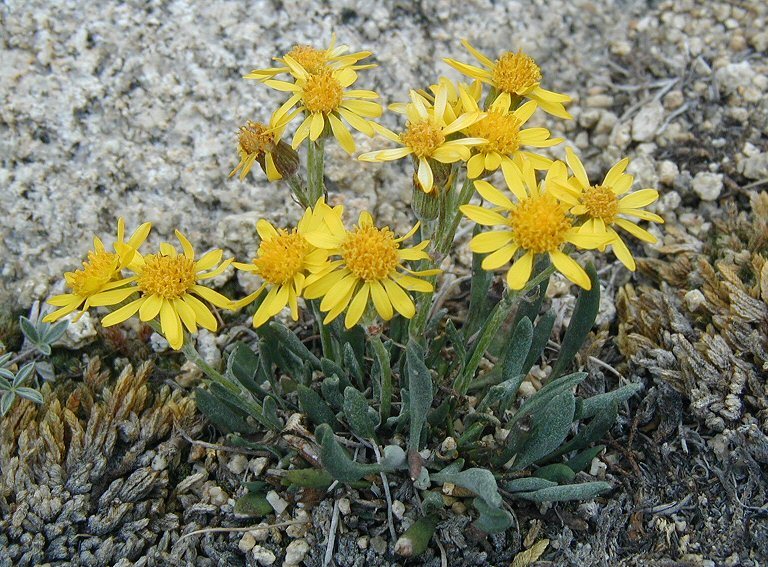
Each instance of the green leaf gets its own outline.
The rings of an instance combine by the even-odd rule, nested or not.
[[[14,391],[10,390],[2,394],[2,397],[0,397],[0,416],[4,416],[7,414],[15,400],[16,395]]]
[[[504,485],[504,489],[508,492],[514,493],[519,492],[529,492],[553,486],[557,486],[557,483],[544,478],[532,477],[526,477],[520,478],[508,482]]]
[[[539,319],[534,329],[532,340],[531,347],[527,355],[520,373],[527,374],[535,364],[539,361],[546,346],[550,338],[551,334],[556,318],[554,313],[550,312],[542,315]]]
[[[45,356],[50,356],[51,352],[52,352],[51,345],[50,345],[46,343],[34,343],[34,348],[39,352]]]
[[[568,501],[571,500],[589,500],[602,493],[610,490],[613,486],[609,483],[600,481],[598,482],[592,482],[546,488],[530,493],[524,493],[516,494],[517,497],[536,502]]]
[[[315,435],[321,445],[320,456],[322,464],[326,471],[336,480],[347,483],[358,481],[363,477],[381,472],[381,466],[376,464],[363,464],[354,462],[336,440],[332,430],[326,423],[316,427]]]
[[[269,395],[262,401],[262,410],[264,418],[273,424],[273,429],[278,430],[282,428],[281,421],[277,413],[277,405],[274,396]]]
[[[24,316],[19,316],[19,322],[20,328],[25,337],[32,343],[36,345],[40,343],[40,337],[36,328],[34,324],[28,318]]]
[[[227,362],[227,374],[232,376],[235,380],[254,393],[263,396],[265,393],[258,383],[256,378],[260,368],[260,358],[258,354],[246,344],[242,341],[238,341],[229,356]]]
[[[299,358],[300,360],[310,363],[315,370],[320,370],[321,366],[320,361],[293,332],[279,322],[273,320],[269,324],[270,329],[273,330],[281,342],[282,346]]]
[[[44,323],[39,325],[37,330],[42,332],[41,342],[51,345],[57,341],[66,331],[69,323],[66,319],[62,321],[59,321],[51,325]]]
[[[11,384],[15,379],[15,375],[10,370],[6,369],[0,368],[0,384],[7,383],[9,388],[11,388]]]
[[[597,445],[597,446],[587,449],[579,453],[567,462],[565,464],[576,473],[583,471],[590,465],[592,461],[605,447],[604,445]]]
[[[333,483],[334,479],[326,470],[306,468],[307,469],[295,469],[287,471],[283,478],[283,483],[289,485],[300,486],[298,487],[326,490]]]
[[[445,505],[442,495],[436,491],[424,491],[422,494],[422,499],[421,506],[425,515],[436,514],[444,509]]]
[[[421,434],[433,401],[432,378],[430,372],[424,364],[424,350],[415,340],[409,339],[406,348],[406,357],[408,372],[408,381],[410,413],[410,428],[408,446],[410,450],[419,451]]]
[[[533,415],[533,422],[529,434],[521,446],[514,448],[517,456],[513,466],[513,470],[521,470],[527,467],[546,456],[561,445],[569,433],[575,410],[575,399],[571,391],[565,391],[554,397],[543,410]],[[514,434],[510,433],[510,438]]]
[[[0,370],[6,365],[11,358],[13,354],[13,353],[9,352],[8,353],[1,355],[0,356]]]
[[[507,426],[508,430],[524,417],[530,414],[535,414],[547,406],[554,397],[565,391],[570,391],[586,378],[587,374],[583,372],[577,372],[559,378],[549,383],[542,388],[535,394],[523,403],[519,409],[512,418]]]
[[[580,430],[571,440],[550,456],[554,457],[562,455],[571,451],[583,449],[592,443],[601,439],[615,422],[618,415],[618,406],[614,400],[605,400],[605,406],[584,426]]]
[[[350,375],[354,377],[358,384],[362,384],[364,377],[363,371],[352,347],[349,343],[345,343],[343,347],[343,358],[346,368]]]
[[[514,522],[514,518],[510,513],[499,506],[491,506],[483,498],[477,498],[473,500],[473,505],[479,513],[479,517],[473,524],[474,527],[486,533],[491,534],[502,533],[511,527]]]
[[[328,403],[334,411],[342,411],[344,402],[344,397],[340,389],[340,381],[338,375],[334,375],[324,379],[320,384],[322,396]]]
[[[552,369],[549,380],[559,377],[571,363],[594,325],[599,308],[600,298],[600,282],[593,263],[587,263],[586,270],[592,283],[590,291],[580,289],[579,293],[571,320],[562,342],[559,356]]]
[[[566,465],[561,463],[555,463],[539,468],[534,474],[535,477],[543,479],[559,484],[566,484],[572,481],[575,477],[574,471]]]
[[[16,394],[21,397],[32,401],[39,404],[43,404],[44,400],[42,394],[38,391],[32,388],[26,387],[19,387],[15,389]]]
[[[496,507],[501,506],[502,498],[498,492],[498,488],[495,477],[489,470],[480,468],[472,468],[459,472],[453,472],[446,466],[441,472],[430,475],[433,481],[443,484],[447,482],[469,490],[486,501],[490,505]]]
[[[195,399],[197,407],[218,429],[225,433],[236,432],[246,434],[251,434],[256,432],[257,428],[247,422],[247,414],[239,409],[224,402],[207,390],[198,387],[195,391]]]
[[[365,397],[358,390],[351,386],[344,389],[344,399],[343,408],[344,414],[352,432],[364,439],[369,440],[375,438],[375,430],[376,422],[372,420],[369,410],[371,409]]]
[[[301,408],[307,415],[311,422],[317,426],[324,424],[328,425],[337,431],[339,425],[334,413],[325,401],[313,390],[303,385],[299,384],[297,387],[297,392]]]
[[[641,383],[633,383],[609,392],[591,397],[583,400],[582,408],[578,417],[583,419],[596,415],[607,407],[607,402],[615,401],[617,405],[622,403],[628,399],[643,387]]]
[[[533,337],[533,324],[529,318],[524,316],[516,326],[514,331],[509,341],[509,346],[504,354],[502,365],[502,380],[506,381],[521,374],[525,359],[530,350]]]
[[[234,507],[234,513],[241,516],[258,517],[266,516],[273,513],[274,510],[263,494],[253,493],[249,492],[237,500]]]
[[[466,359],[466,351],[465,338],[456,328],[452,320],[448,319],[445,328],[446,335],[447,335],[454,350],[458,363],[459,372],[463,369]]]
[[[34,372],[35,362],[28,362],[21,367],[17,373],[13,381],[13,387],[16,388],[25,382],[30,376]]]
[[[321,358],[321,369],[324,375],[327,377],[336,375],[340,381],[340,387],[345,387],[350,385],[348,378],[348,373],[333,361],[326,358]]]
[[[516,327],[523,318],[527,318],[533,323],[540,312],[541,306],[545,297],[550,278],[548,277],[540,283],[537,288],[528,293],[519,304],[515,316],[514,324]],[[549,266],[549,259],[545,256],[541,256],[537,259],[532,276],[538,275]]]
[[[434,533],[438,522],[438,517],[431,515],[427,515],[419,519],[410,526],[398,539],[395,544],[395,552],[402,557],[417,557],[425,552]]]
[[[485,254],[479,254],[473,253],[472,260],[472,275],[470,291],[470,300],[467,321],[463,328],[464,336],[467,338],[471,337],[478,329],[483,321],[487,318],[492,307],[489,303],[488,299],[491,284],[493,280],[494,273],[482,269],[482,264]],[[482,230],[481,225],[476,225],[473,231],[473,235],[479,234]]]

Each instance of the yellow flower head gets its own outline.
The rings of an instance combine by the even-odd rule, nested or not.
[[[315,207],[307,209],[294,230],[277,229],[270,223],[263,219],[258,222],[256,228],[262,240],[256,256],[250,264],[234,263],[235,268],[257,274],[264,280],[264,284],[255,292],[241,300],[232,303],[231,309],[240,309],[257,299],[265,289],[269,289],[267,295],[253,316],[253,326],[258,328],[288,305],[290,309],[293,320],[298,320],[298,299],[302,294],[307,276],[324,268],[329,253],[325,250],[318,248],[309,243],[305,237],[307,233],[326,230],[325,217],[329,215],[341,216],[341,207],[332,208],[326,205],[321,197]]]
[[[548,169],[553,161],[534,153],[522,150],[522,146],[531,146],[539,148],[552,146],[562,142],[563,138],[550,138],[550,131],[544,128],[522,128],[537,108],[536,101],[529,101],[512,112],[512,101],[509,93],[501,92],[492,102],[484,118],[463,130],[470,137],[487,139],[486,143],[475,147],[472,151],[476,152],[467,163],[469,178],[478,178],[484,171],[491,172],[495,171],[500,167],[508,167],[513,161],[518,167],[522,167],[524,158],[528,159],[535,169]],[[471,93],[467,88],[460,88],[462,106],[469,111],[479,111],[480,92]]]
[[[490,253],[483,259],[482,268],[486,270],[495,270],[510,262],[516,256],[507,273],[507,283],[511,289],[520,290],[529,282],[536,255],[547,254],[554,267],[573,282],[586,289],[590,289],[591,283],[586,271],[562,250],[569,243],[587,249],[597,248],[606,242],[606,237],[590,234],[581,234],[575,226],[566,206],[553,194],[536,183],[535,170],[527,160],[521,170],[513,163],[504,172],[507,186],[516,199],[512,200],[501,191],[484,180],[475,180],[475,187],[484,199],[496,206],[492,210],[475,205],[465,205],[460,208],[463,214],[475,222],[485,226],[501,226],[503,229],[477,234],[470,242],[471,250],[476,253]],[[545,183],[548,188],[556,177],[565,177],[564,164],[556,162],[548,172]]]
[[[266,79],[263,83],[275,89],[292,93],[290,97],[275,113],[272,120],[280,123],[289,121],[299,112],[303,112],[305,117],[295,132],[292,145],[295,150],[307,137],[314,142],[328,129],[332,133],[344,150],[351,154],[355,151],[355,143],[349,130],[342,121],[341,117],[354,128],[370,136],[374,133],[372,123],[366,119],[380,116],[382,112],[381,105],[371,100],[378,98],[378,94],[368,90],[347,90],[357,79],[356,71],[348,67],[335,69],[326,67],[315,74],[310,73],[291,56],[285,56],[284,60],[296,82],[291,82],[274,79]],[[297,112],[284,119],[288,112],[297,106]]]
[[[397,238],[389,228],[376,228],[370,213],[361,212],[357,226],[352,230],[346,230],[340,218],[336,216],[327,217],[328,231],[308,234],[307,239],[316,246],[328,250],[329,255],[338,258],[329,262],[326,268],[308,278],[304,296],[309,299],[322,298],[320,309],[327,313],[324,323],[329,323],[346,310],[345,325],[349,329],[361,320],[371,298],[374,307],[383,320],[390,320],[396,311],[406,318],[412,318],[415,313],[415,305],[407,291],[432,292],[433,284],[418,277],[438,274],[439,270],[412,271],[404,267],[403,262],[429,259],[424,249],[429,241],[424,241],[411,248],[401,248],[401,242],[411,237],[418,228],[418,224],[405,236]]]
[[[569,96],[546,90],[540,87],[542,77],[540,68],[531,57],[521,51],[516,53],[510,52],[504,52],[497,60],[493,61],[478,51],[466,40],[462,40],[462,44],[480,63],[482,67],[475,66],[452,59],[444,59],[445,62],[465,75],[491,85],[499,92],[535,100],[544,111],[558,117],[568,119],[573,118],[565,109],[563,104],[571,100]]]
[[[410,93],[411,102],[404,107],[408,120],[406,127],[399,135],[378,124],[375,127],[377,131],[389,139],[402,145],[402,147],[365,153],[357,158],[363,161],[389,161],[412,155],[417,164],[417,178],[423,191],[429,194],[434,188],[434,174],[429,160],[433,160],[443,163],[452,163],[470,159],[470,147],[486,143],[486,139],[462,137],[451,139],[452,135],[466,129],[482,119],[485,115],[479,111],[465,112],[455,117],[448,102],[449,90],[446,85],[438,85],[435,91],[434,105],[416,91]]]
[[[128,284],[136,278],[122,278],[122,270],[129,267],[139,246],[146,240],[151,227],[151,223],[143,223],[133,234],[128,241],[124,243],[124,220],[121,216],[118,220],[117,240],[113,245],[115,252],[108,252],[98,237],[94,237],[94,249],[89,251],[81,269],[63,274],[66,282],[72,292],[55,296],[49,299],[47,303],[60,308],[44,317],[43,322],[53,322],[82,307],[84,313],[92,305],[112,305],[104,302],[104,292],[118,288]]]
[[[284,174],[292,175],[298,167],[298,155],[280,139],[293,114],[288,114],[278,124],[273,121],[268,125],[249,121],[239,128],[238,139],[238,153],[241,160],[228,176],[232,177],[240,170],[240,179],[244,180],[256,161],[259,163],[270,181],[281,180]]]
[[[330,46],[326,49],[320,49],[307,45],[295,45],[284,57],[278,57],[274,59],[284,65],[267,69],[255,69],[243,78],[263,81],[273,78],[279,74],[291,72],[290,66],[285,62],[285,57],[289,57],[295,61],[311,74],[318,74],[326,70],[331,70],[348,68],[352,70],[358,70],[372,68],[377,65],[371,64],[358,64],[358,62],[371,56],[371,51],[364,51],[353,53],[348,53],[349,47],[345,45],[336,45],[336,36],[334,32],[331,38]]]
[[[140,321],[150,321],[159,315],[162,333],[174,350],[180,349],[183,343],[183,326],[191,333],[196,333],[198,325],[213,332],[218,328],[216,319],[209,309],[199,298],[206,300],[218,307],[227,308],[231,303],[229,299],[198,282],[215,277],[222,273],[231,262],[231,258],[220,264],[223,254],[222,250],[212,250],[196,261],[193,247],[178,229],[175,233],[183,249],[182,255],[169,243],[161,243],[159,254],[137,255],[135,286],[105,292],[99,305],[110,305],[121,303],[137,291],[141,296],[104,317],[101,324],[106,327],[125,321],[138,311]]]
[[[642,209],[657,200],[659,196],[658,191],[649,188],[636,191],[622,197],[631,187],[634,177],[624,172],[630,160],[626,158],[621,160],[610,169],[600,185],[591,185],[586,174],[583,164],[571,149],[566,149],[567,162],[574,175],[570,179],[560,178],[554,181],[550,190],[562,201],[572,207],[570,212],[586,219],[578,231],[582,234],[593,234],[607,236],[613,251],[617,258],[631,271],[636,270],[636,263],[629,249],[614,227],[619,227],[644,242],[655,243],[658,239],[624,216],[660,223],[664,222],[660,216]]]

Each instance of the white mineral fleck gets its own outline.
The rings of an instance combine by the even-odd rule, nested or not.
[[[251,554],[253,558],[258,564],[266,566],[272,565],[276,560],[276,555],[271,551],[259,545],[255,545],[251,550]],[[294,563],[293,565],[298,563]]]
[[[249,467],[251,472],[254,476],[259,477],[262,473],[266,467],[269,461],[268,457],[256,457],[250,460]]]
[[[405,507],[404,503],[399,500],[394,500],[392,504],[392,512],[395,518],[402,521],[405,511]]]
[[[289,504],[286,500],[281,497],[276,491],[272,490],[267,493],[266,498],[275,511],[277,515],[282,514],[287,508]]]
[[[309,551],[310,547],[308,543],[305,539],[298,539],[290,542],[287,546],[283,566],[286,567],[297,565],[302,562]]]
[[[661,124],[664,117],[664,107],[659,101],[653,101],[639,110],[632,122],[632,139],[640,142],[653,140],[656,132]]]
[[[234,474],[239,475],[245,471],[248,466],[248,460],[245,456],[240,454],[237,454],[230,458],[227,464],[227,468]]]
[[[723,187],[723,175],[718,173],[700,172],[693,177],[693,191],[704,201],[714,201],[719,197]]]

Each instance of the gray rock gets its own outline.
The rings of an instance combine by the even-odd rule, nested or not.
[[[713,201],[718,198],[723,188],[723,175],[718,173],[700,172],[694,176],[692,184],[693,190],[703,201]]]
[[[664,107],[657,101],[653,101],[641,109],[634,117],[632,123],[632,140],[641,142],[650,141],[655,137],[656,132],[661,124],[664,117]]]

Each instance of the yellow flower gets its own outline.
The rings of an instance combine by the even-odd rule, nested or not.
[[[113,245],[115,252],[108,252],[99,238],[94,237],[94,249],[87,254],[87,260],[83,262],[83,268],[63,275],[72,293],[60,294],[49,299],[47,303],[60,308],[42,318],[44,322],[53,322],[82,307],[84,313],[92,305],[109,305],[113,303],[104,303],[104,292],[124,286],[133,281],[134,277],[123,278],[121,272],[131,264],[137,249],[146,240],[151,227],[151,223],[145,223],[138,227],[128,241],[124,243],[124,220],[121,216],[118,220],[117,240]]]
[[[309,232],[326,230],[324,216],[331,215],[341,216],[341,207],[332,208],[326,205],[321,197],[314,209],[308,207],[296,228],[291,231],[284,229],[277,229],[270,223],[262,218],[258,223],[256,228],[262,240],[255,259],[250,264],[234,263],[235,268],[257,274],[264,280],[264,284],[255,292],[242,299],[231,304],[230,309],[240,309],[257,299],[265,289],[269,289],[266,297],[256,311],[253,318],[253,326],[258,328],[288,305],[290,309],[293,320],[298,320],[298,299],[302,294],[307,276],[311,273],[320,271],[326,264],[328,252],[309,243],[304,236]]]
[[[288,73],[292,70],[285,60],[286,55],[294,60],[311,74],[317,74],[327,69],[339,69],[348,68],[354,70],[373,68],[375,64],[357,64],[358,62],[371,56],[371,51],[364,51],[353,53],[348,53],[349,47],[345,45],[336,45],[336,36],[334,32],[331,37],[331,41],[328,49],[320,49],[307,45],[296,45],[283,57],[275,57],[276,61],[283,63],[283,66],[266,69],[255,69],[243,78],[263,81],[273,78],[279,74]]]
[[[512,290],[521,290],[530,279],[535,258],[539,254],[547,254],[554,267],[574,283],[586,289],[591,289],[591,282],[585,270],[562,250],[567,243],[588,249],[596,248],[607,242],[604,237],[591,234],[580,234],[568,212],[567,206],[536,182],[535,172],[531,164],[526,161],[522,171],[513,162],[504,173],[507,186],[516,198],[515,203],[501,191],[484,180],[475,180],[475,187],[484,199],[496,206],[492,210],[474,205],[465,205],[460,208],[463,214],[475,222],[485,226],[502,226],[501,230],[480,233],[471,239],[470,248],[474,253],[491,253],[482,261],[482,268],[489,271],[497,269],[508,263],[516,256],[507,273],[507,283]],[[549,188],[554,178],[566,176],[564,163],[556,162],[548,172],[544,185]]]
[[[418,224],[405,236],[397,238],[389,228],[376,228],[369,213],[361,212],[357,226],[352,230],[346,230],[340,218],[335,216],[326,217],[328,231],[308,234],[307,239],[316,246],[327,249],[331,256],[339,256],[339,259],[330,261],[326,268],[307,279],[304,296],[309,299],[323,298],[319,308],[327,313],[324,322],[329,323],[346,310],[345,326],[350,329],[362,318],[370,299],[382,320],[390,320],[396,311],[406,318],[412,318],[415,313],[415,305],[407,291],[430,292],[434,290],[432,284],[416,276],[436,275],[440,270],[411,271],[403,266],[403,262],[429,259],[424,249],[429,244],[426,240],[411,248],[400,248],[400,243],[412,236],[418,228]]]
[[[140,321],[150,321],[159,315],[162,333],[174,350],[180,349],[183,343],[183,326],[191,333],[196,333],[198,325],[213,332],[218,326],[216,318],[198,296],[219,307],[226,308],[231,304],[230,299],[197,282],[219,276],[233,260],[228,259],[212,270],[221,260],[223,254],[222,250],[212,250],[196,261],[193,247],[178,229],[175,233],[183,249],[182,255],[169,243],[161,243],[159,254],[137,256],[135,286],[105,292],[99,305],[112,305],[123,301],[138,291],[141,296],[104,317],[101,324],[106,327],[125,321],[138,311]]]
[[[370,136],[374,133],[372,123],[366,119],[380,116],[382,112],[381,105],[368,99],[377,99],[379,94],[368,90],[345,90],[357,80],[357,75],[354,70],[348,67],[339,69],[325,68],[314,74],[310,73],[290,56],[285,56],[284,60],[296,82],[290,82],[274,79],[267,79],[263,83],[275,89],[292,93],[291,97],[274,113],[273,122],[282,122],[287,113],[298,104],[297,111],[303,111],[305,118],[295,132],[292,145],[295,150],[306,137],[315,142],[328,127],[344,150],[351,154],[355,151],[355,143],[350,132],[341,119],[342,118],[354,128]]]
[[[531,57],[521,51],[516,53],[504,52],[497,60],[493,61],[478,51],[466,40],[462,40],[462,44],[480,63],[482,67],[475,66],[452,59],[444,59],[445,62],[467,76],[474,78],[491,85],[499,92],[525,97],[536,101],[544,111],[558,117],[568,119],[573,118],[564,108],[563,103],[569,102],[571,98],[566,95],[546,90],[540,87],[542,77],[540,68]]]
[[[509,166],[513,161],[521,168],[523,157],[527,158],[535,169],[548,169],[552,164],[552,160],[531,152],[521,150],[521,146],[526,145],[540,148],[553,146],[563,141],[563,138],[550,138],[550,131],[544,128],[521,129],[538,107],[536,101],[529,101],[513,111],[511,96],[507,93],[501,92],[492,102],[484,118],[463,130],[467,135],[474,138],[485,138],[487,142],[474,148],[475,153],[467,163],[468,174],[470,178],[477,178],[485,171],[491,172]],[[472,94],[465,88],[460,89],[463,108],[467,111],[480,111],[478,104],[481,93]]]
[[[298,167],[298,155],[281,140],[282,135],[288,122],[293,118],[294,114],[288,114],[280,122],[270,121],[269,125],[249,121],[239,128],[238,141],[238,153],[241,160],[228,176],[232,177],[240,170],[240,179],[244,180],[254,164],[258,161],[270,181],[282,180],[283,174],[291,175]]]
[[[631,188],[633,177],[624,172],[629,162],[627,158],[622,159],[609,170],[601,184],[591,185],[586,174],[583,164],[571,149],[566,149],[567,162],[574,175],[566,181],[563,177],[555,181],[550,190],[561,200],[572,207],[570,212],[575,215],[582,216],[587,219],[578,231],[583,234],[593,234],[606,236],[616,257],[631,271],[636,270],[636,263],[629,249],[614,227],[619,227],[644,242],[653,243],[657,241],[656,237],[630,220],[622,217],[621,215],[658,223],[665,222],[660,216],[642,209],[657,200],[659,196],[658,191],[649,188],[636,191],[619,198]],[[599,248],[603,251],[606,246]]]
[[[477,122],[485,116],[482,112],[465,112],[455,118],[448,101],[448,88],[444,85],[437,85],[434,105],[415,91],[410,92],[411,103],[405,107],[408,119],[405,130],[399,135],[378,124],[375,127],[377,131],[389,139],[402,145],[402,147],[375,151],[360,155],[358,159],[371,162],[393,160],[412,155],[417,162],[417,178],[423,191],[430,194],[434,185],[434,174],[429,160],[447,163],[469,160],[471,146],[487,143],[483,138],[468,138],[448,139],[451,135],[461,131]]]

